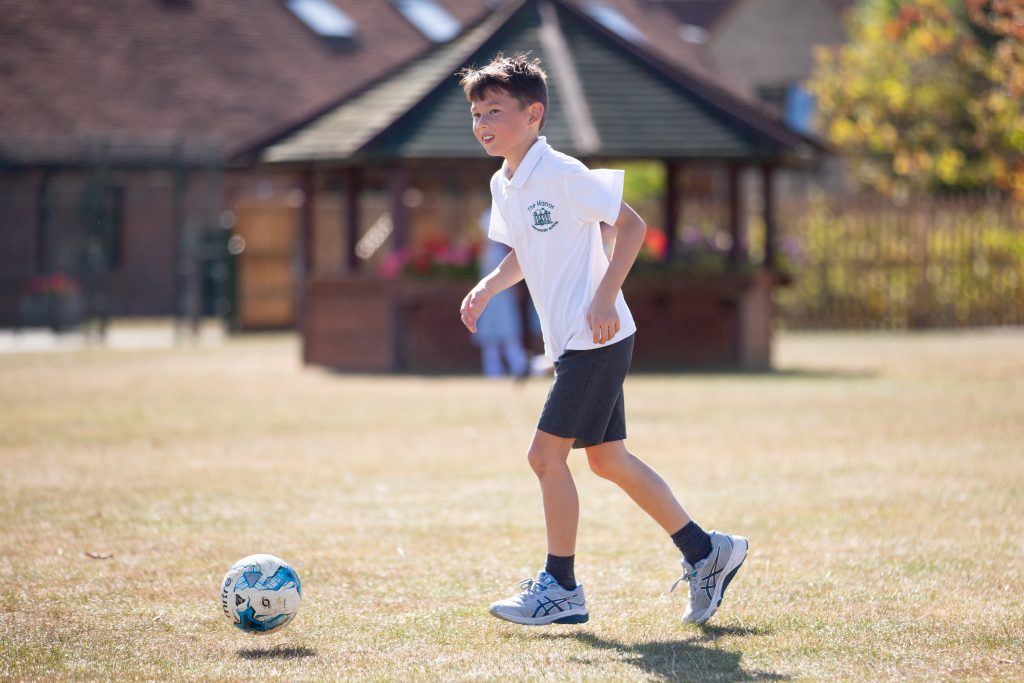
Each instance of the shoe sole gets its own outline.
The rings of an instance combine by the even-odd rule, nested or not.
[[[560,616],[556,615],[552,615],[535,619],[525,618],[515,618],[509,615],[506,615],[494,610],[490,610],[490,614],[502,620],[521,625],[536,626],[540,626],[554,624],[579,624],[589,622],[589,613],[573,611],[569,614]]]
[[[726,574],[721,586],[720,591],[716,591],[716,598],[705,612],[699,619],[691,620],[687,622],[700,625],[705,623],[716,613],[722,602],[726,590],[729,584],[742,566],[749,550],[749,542],[745,537],[735,537],[734,548],[726,567]],[[741,541],[743,542],[742,550],[742,554],[739,558],[739,562],[730,569],[728,568],[732,565]]]

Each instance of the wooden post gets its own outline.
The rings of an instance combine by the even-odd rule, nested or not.
[[[345,206],[343,232],[346,258],[346,266],[349,273],[354,273],[358,271],[360,266],[356,251],[356,245],[359,238],[359,198],[361,190],[361,177],[358,167],[351,167],[346,170],[345,177]]]
[[[746,258],[744,239],[745,241],[745,232],[743,222],[741,177],[742,179],[742,166],[737,162],[731,162],[728,167],[729,230],[732,242],[728,255],[728,265],[730,270],[737,271]]]
[[[306,277],[313,273],[313,255],[315,247],[314,226],[314,210],[316,191],[316,174],[315,169],[308,167],[303,170],[301,179],[303,196],[303,202],[300,215],[301,255],[301,271]]]
[[[665,203],[664,211],[665,219],[666,248],[664,258],[665,263],[671,262],[679,234],[679,202],[680,198],[679,185],[680,165],[675,161],[665,161],[666,180]]]
[[[409,239],[408,211],[403,197],[408,186],[408,170],[400,165],[390,169],[387,182],[388,186],[390,210],[392,222],[392,242],[394,250],[402,250],[407,247]],[[409,370],[410,342],[408,335],[412,333],[408,318],[409,312],[404,302],[395,306],[393,346],[394,368],[399,371]]]
[[[393,228],[393,244],[395,249],[403,249],[407,246],[409,237],[408,211],[403,196],[408,186],[408,180],[409,174],[407,169],[401,166],[395,166],[390,172],[388,178],[391,217]]]
[[[37,197],[35,221],[36,225],[34,248],[34,270],[32,274],[47,274],[52,264],[52,255],[49,250],[54,241],[49,234],[50,223],[53,214],[52,199],[52,188],[54,172],[53,167],[45,167],[39,176],[36,191]]]
[[[764,239],[764,258],[763,267],[767,270],[774,270],[776,266],[776,243],[777,239],[776,210],[774,192],[774,174],[776,169],[775,165],[770,163],[762,165],[763,215],[765,232]]]

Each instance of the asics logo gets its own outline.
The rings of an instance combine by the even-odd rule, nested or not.
[[[720,549],[716,552],[710,573],[705,576],[702,580],[702,584],[700,587],[706,594],[709,600],[713,599],[716,585],[716,577],[723,571],[724,567],[719,567],[717,563],[720,555]]]
[[[557,610],[559,612],[578,607],[582,607],[584,603],[574,603],[570,599],[578,597],[575,595],[567,597],[553,600],[545,597],[539,600],[537,606],[531,617],[536,617],[540,614],[546,616]]]

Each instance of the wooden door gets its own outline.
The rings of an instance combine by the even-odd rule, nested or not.
[[[244,240],[244,249],[238,257],[238,284],[237,288],[239,323],[243,330],[271,329],[292,327],[296,324],[297,272],[296,256],[299,212],[296,208],[283,204],[253,204],[239,206],[236,210],[235,233]]]

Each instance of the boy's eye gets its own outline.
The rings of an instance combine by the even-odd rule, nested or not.
[[[488,113],[492,114],[497,113],[501,110],[495,109],[493,109],[488,112]]]

